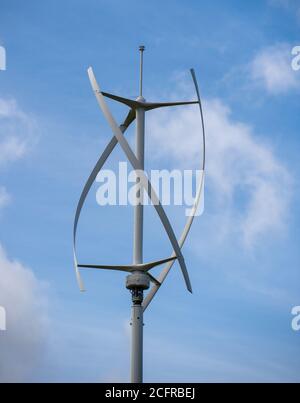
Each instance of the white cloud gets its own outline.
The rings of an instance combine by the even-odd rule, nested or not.
[[[15,382],[28,380],[32,371],[40,362],[43,357],[46,341],[46,335],[47,323],[45,299],[42,295],[45,286],[38,281],[31,270],[25,267],[19,262],[8,258],[3,248],[0,243],[0,305],[6,309],[7,330],[0,333],[0,382]]]
[[[230,109],[219,100],[204,101],[204,108],[207,137],[207,151],[206,184],[211,195],[210,200],[214,201],[214,206],[209,206],[209,211],[218,223],[218,233],[214,236],[223,238],[233,232],[238,239],[242,239],[245,246],[252,246],[260,236],[283,230],[288,210],[291,186],[291,178],[285,167],[276,157],[271,148],[255,135],[251,126],[232,120]],[[153,152],[160,158],[171,158],[186,168],[200,166],[201,156],[201,135],[199,115],[195,109],[178,109],[175,114],[167,110],[162,110],[150,116],[149,123],[149,132],[153,141]]]
[[[10,196],[5,188],[6,187],[0,186],[0,210],[8,204],[10,200]]]
[[[38,281],[31,270],[25,267],[19,262],[8,258],[0,243],[0,305],[6,310],[7,330],[0,332],[0,382],[15,382],[28,380],[32,371],[42,358],[46,340],[46,313],[45,300],[42,296],[43,285]],[[30,151],[36,140],[36,125],[33,118],[21,110],[16,101],[0,98],[0,168],[5,168],[11,163],[21,158]],[[0,209],[9,202],[10,197],[5,187],[0,184]]]
[[[37,138],[36,129],[36,123],[34,118],[22,111],[15,100],[11,99],[6,99],[0,98],[0,168],[7,165],[9,163],[19,159],[27,153],[35,143]]]
[[[291,65],[292,59],[291,51],[293,46],[286,44],[278,44],[263,49],[256,55],[250,66],[250,71],[251,77],[258,85],[262,86],[271,94],[278,94],[285,93],[291,90],[295,90],[300,89],[300,75],[292,69]]]
[[[17,161],[29,152],[36,142],[37,138],[36,123],[34,118],[22,111],[22,110],[14,99],[6,99],[0,98],[0,169],[6,167],[11,163]],[[10,200],[9,194],[4,186],[0,182],[0,209],[7,205]]]

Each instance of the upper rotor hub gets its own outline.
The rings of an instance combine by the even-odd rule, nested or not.
[[[145,103],[146,101],[144,97],[142,96],[138,96],[136,99],[137,102]]]

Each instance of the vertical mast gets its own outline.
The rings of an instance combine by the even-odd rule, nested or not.
[[[143,291],[149,288],[149,277],[141,271],[137,270],[127,277],[126,286],[131,292],[132,296],[131,323],[132,328],[131,345],[131,383],[143,383],[143,308],[142,304],[143,300]],[[143,189],[140,187],[134,208],[134,225],[133,248],[133,264],[139,264],[143,263]],[[140,163],[141,169],[144,170],[144,148],[145,126],[145,110],[142,106],[136,109],[136,157]],[[137,99],[140,103],[146,102],[142,95],[143,85],[143,54],[145,47],[140,45],[139,49],[140,53],[140,72],[139,95]],[[137,177],[137,183],[140,181]]]
[[[143,263],[143,189],[140,194],[137,195],[137,204],[134,208],[134,235],[133,258],[133,263],[138,264]],[[140,163],[142,169],[144,169],[144,148],[145,126],[145,108],[138,108],[136,111],[136,156]],[[145,49],[144,45],[139,47],[140,55],[140,84],[139,82],[140,93],[139,97],[136,99],[140,102],[146,102],[142,95],[143,83],[143,53]],[[137,183],[139,180],[137,178]]]
[[[144,56],[145,46],[141,46],[139,47],[140,55],[140,97],[144,96],[143,95],[143,68]]]
[[[143,53],[145,49],[145,46],[141,45],[139,48],[140,54],[140,87],[139,96],[142,97],[143,83]]]

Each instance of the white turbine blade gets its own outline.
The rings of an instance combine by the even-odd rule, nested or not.
[[[200,110],[200,114],[202,127],[203,154],[202,168],[203,172],[202,175],[202,179],[198,188],[193,208],[192,207],[191,213],[187,220],[179,241],[180,248],[182,248],[185,241],[192,225],[194,218],[196,214],[201,197],[204,191],[205,160],[205,130],[203,112],[202,106],[199,89],[195,73],[193,69],[191,69],[191,73],[195,88],[198,100]],[[143,302],[143,310],[145,311],[154,297],[160,286],[164,281],[168,274],[174,263],[172,260],[171,262],[167,263],[165,267],[162,271],[158,279],[161,284],[159,285],[155,284],[150,290],[146,296]]]
[[[79,288],[81,292],[84,292],[85,290],[84,284],[81,277],[78,267],[77,261],[75,248],[75,244],[73,242],[73,253],[74,265],[76,277],[77,283]]]
[[[122,97],[112,94],[106,92],[102,92],[102,96],[103,95],[108,98],[112,99],[116,101],[124,104],[130,107],[131,108],[136,108],[140,107],[140,103],[137,101]]]
[[[147,271],[159,265],[161,265],[168,262],[176,260],[178,258],[175,256],[173,257],[172,257],[160,260],[147,263],[143,264],[136,265],[137,267],[139,266],[143,266],[145,271]]]
[[[138,160],[135,155],[114,119],[107,105],[98,85],[91,67],[88,70],[88,74],[100,108],[101,109],[109,124],[118,141],[131,164],[136,171],[139,171],[139,175],[143,186],[146,191],[156,210],[165,229],[179,262],[188,291],[192,292],[192,289],[186,265],[175,235],[167,216],[152,186],[144,172],[139,161]]]
[[[106,97],[126,105],[133,109],[136,109],[141,107],[148,111],[149,110],[165,107],[177,106],[188,105],[198,104],[198,101],[189,101],[167,102],[141,102],[123,97],[109,93],[101,91],[102,95]]]
[[[95,269],[114,270],[119,271],[131,272],[132,270],[131,266],[117,265],[102,265],[84,264],[79,264],[78,266],[79,268],[94,269]]]
[[[150,110],[159,108],[164,107],[176,106],[189,105],[198,104],[198,101],[181,101],[177,102],[158,102],[152,103],[148,102],[144,103],[144,106],[146,110]]]
[[[176,259],[176,257],[172,257],[166,259],[155,261],[148,263],[137,264],[123,265],[104,265],[82,264],[78,264],[78,268],[82,268],[103,269],[114,270],[131,272],[136,271],[142,271],[146,272],[155,267],[162,264],[172,261]]]
[[[195,88],[198,100],[200,114],[202,129],[202,135],[203,149],[203,153],[202,170],[205,171],[206,151],[206,140],[205,129],[203,111],[202,105],[199,88],[195,72],[193,68],[190,70]]]
[[[86,183],[81,194],[76,210],[74,221],[73,230],[73,254],[74,266],[77,280],[80,291],[84,291],[84,285],[79,272],[78,268],[76,252],[76,240],[77,228],[79,219],[83,205],[91,187],[98,173],[101,169],[104,164],[116,145],[118,140],[114,137],[110,141],[97,162]],[[120,131],[121,129],[124,133],[135,118],[135,113],[132,109],[127,116],[124,122],[120,127]]]
[[[84,285],[79,272],[78,268],[76,252],[76,238],[78,222],[81,213],[82,207],[88,194],[91,187],[98,173],[117,143],[116,139],[112,137],[112,139],[102,154],[97,162],[86,183],[81,194],[76,210],[74,221],[73,230],[73,252],[74,264],[76,275],[77,280],[80,290],[80,291],[84,291]]]

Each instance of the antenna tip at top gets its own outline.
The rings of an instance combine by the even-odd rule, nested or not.
[[[139,51],[143,52],[145,50],[145,46],[144,45],[140,45],[139,47]]]

